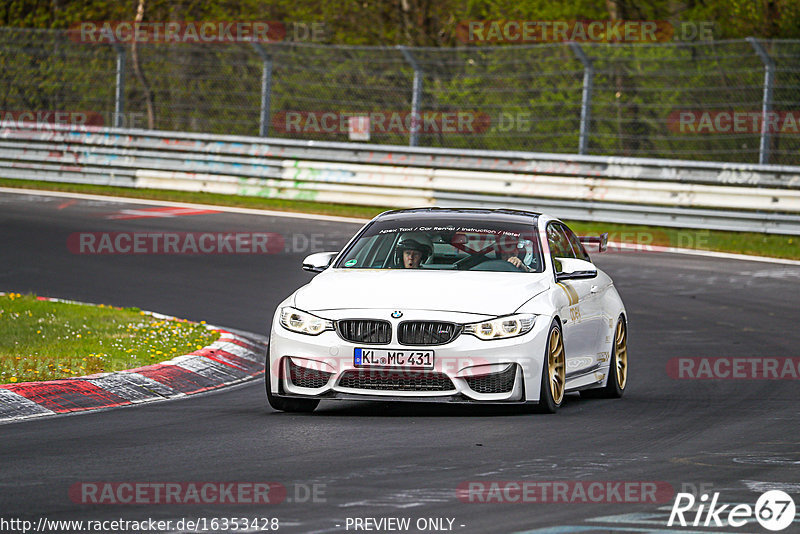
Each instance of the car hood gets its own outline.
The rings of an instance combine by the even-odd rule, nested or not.
[[[525,273],[413,270],[375,270],[329,269],[319,274],[308,284],[295,293],[295,306],[306,311],[319,311],[352,308],[366,309],[371,308],[413,309],[462,312],[489,315],[501,315],[513,313],[525,302],[548,288],[550,278],[543,273]]]

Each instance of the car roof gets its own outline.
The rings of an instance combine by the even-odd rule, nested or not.
[[[473,219],[478,219],[521,223],[530,224],[535,223],[541,213],[531,211],[508,209],[462,208],[424,207],[426,208],[417,208],[387,211],[377,216],[375,220],[407,220],[419,218],[437,218],[450,215]]]

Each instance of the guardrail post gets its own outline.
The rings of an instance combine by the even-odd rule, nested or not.
[[[588,149],[589,126],[590,122],[592,94],[593,92],[593,82],[594,72],[593,63],[584,52],[579,44],[573,42],[568,44],[575,55],[581,62],[584,68],[580,123],[579,142],[579,146],[578,153],[582,155],[586,154]]]
[[[414,71],[413,85],[412,90],[412,115],[410,132],[409,137],[409,146],[418,146],[419,131],[422,120],[420,110],[422,94],[423,72],[419,64],[409,50],[405,46],[399,45],[397,47],[403,54],[406,60],[411,66]]]
[[[114,42],[113,45],[117,53],[116,66],[116,80],[115,103],[113,123],[114,127],[120,128],[123,127],[124,100],[125,70],[125,49],[120,43]]]
[[[260,118],[259,135],[263,137],[268,136],[269,131],[271,90],[272,68],[272,58],[265,50],[260,43],[252,42],[252,45],[263,61],[262,72],[261,99]]]
[[[768,131],[768,116],[771,111],[772,105],[772,92],[774,81],[774,77],[775,63],[760,43],[753,37],[748,37],[747,40],[752,46],[761,59],[764,64],[765,70],[764,84],[762,104],[761,131],[759,153],[759,164],[769,164],[770,135]]]

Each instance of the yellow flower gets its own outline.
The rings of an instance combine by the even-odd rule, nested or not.
[[[196,348],[199,350],[203,348],[202,346],[198,344],[197,346],[196,344]]]
[[[10,382],[14,383],[18,380],[16,376],[12,376],[10,379]]]

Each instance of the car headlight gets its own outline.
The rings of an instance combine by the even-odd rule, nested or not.
[[[310,335],[318,335],[327,330],[333,330],[333,322],[291,307],[281,308],[280,319],[280,324],[289,331]]]
[[[463,333],[471,334],[483,340],[502,339],[514,337],[523,335],[527,333],[533,328],[536,316],[531,314],[517,314],[464,325]]]

